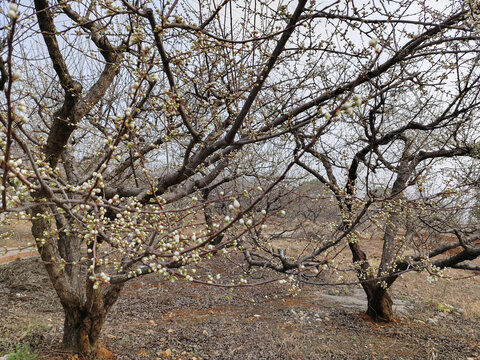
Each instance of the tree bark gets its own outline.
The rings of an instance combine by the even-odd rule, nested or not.
[[[63,346],[67,349],[79,354],[88,359],[93,359],[97,353],[98,342],[107,313],[119,296],[124,283],[110,284],[104,284],[98,289],[93,289],[93,284],[82,270],[80,263],[80,240],[74,236],[67,236],[65,232],[60,232],[57,238],[49,233],[52,229],[52,222],[49,216],[51,209],[43,204],[31,209],[32,223],[32,233],[37,241],[37,247],[49,275],[50,279],[64,309],[65,318],[64,323]],[[66,228],[66,219],[57,214],[55,217],[57,228]],[[82,279],[86,279],[86,283],[82,283]]]
[[[367,295],[368,304],[367,313],[375,322],[390,322],[394,320],[393,313],[393,302],[391,297],[387,289],[385,289],[378,285],[365,285],[364,288]]]
[[[88,359],[93,359],[97,353],[101,331],[108,312],[118,298],[123,287],[123,283],[107,285],[107,288],[103,290],[94,290],[92,284],[87,283],[86,296],[87,300],[84,304],[62,302],[65,315],[63,339],[63,347],[80,354]]]
[[[204,216],[207,227],[211,234],[215,234],[215,229],[213,225],[213,211],[211,207],[210,207],[208,203],[208,198],[211,190],[210,188],[206,188],[202,190],[202,196],[205,203],[204,207],[203,208],[204,212]],[[216,246],[222,242],[224,235],[220,234],[218,235],[212,239],[211,244]]]
[[[64,319],[63,347],[73,351],[89,358],[93,358],[96,354],[98,345],[99,336],[105,320],[107,312],[105,309],[99,309],[94,313],[88,310],[84,307],[80,308],[76,307],[69,307],[64,304],[65,321]]]
[[[389,275],[385,281],[384,286],[377,284],[365,284],[364,288],[367,295],[368,303],[367,315],[377,322],[388,322],[393,321],[393,302],[389,293],[388,289],[398,277],[393,275],[394,270],[393,266],[397,252],[397,241],[396,236],[400,228],[405,216],[402,209],[396,209],[391,213],[386,225],[383,240],[383,248],[381,261],[378,272],[378,277],[382,277]],[[403,192],[413,169],[409,165],[407,153],[409,147],[406,147],[403,155],[397,170],[397,177],[392,187],[391,192],[394,200],[404,199]]]
[[[358,243],[350,243],[349,246],[353,256],[354,263],[359,263],[360,265],[359,269],[357,270],[359,279],[371,279],[373,280],[367,282],[363,282],[362,286],[367,296],[368,304],[366,313],[376,322],[390,322],[394,320],[393,313],[393,302],[387,288],[381,287],[368,271],[370,266],[366,254],[360,248]],[[390,286],[395,280],[397,276],[391,276],[386,279],[387,286]]]
[[[385,276],[392,273],[392,269],[396,260],[398,241],[397,236],[405,220],[406,215],[404,213],[403,209],[398,208],[390,212],[385,227],[385,231],[383,239],[383,248],[381,260],[378,273],[379,277]],[[403,192],[407,186],[407,183],[413,170],[408,161],[407,146],[397,169],[397,176],[391,190],[392,200],[401,200],[405,198]]]

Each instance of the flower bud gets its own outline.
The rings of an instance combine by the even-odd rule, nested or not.
[[[13,3],[10,3],[8,11],[8,16],[13,19],[17,18],[18,14],[18,8],[17,4]]]

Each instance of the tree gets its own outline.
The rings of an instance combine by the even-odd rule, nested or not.
[[[356,185],[364,163],[391,171],[399,160],[384,148],[389,144],[406,144],[397,173],[402,179],[394,191],[401,188],[422,161],[438,157],[466,155],[472,148],[460,142],[452,154],[450,139],[423,152],[421,160],[412,153],[422,144],[409,144],[418,131],[459,128],[454,134],[462,134],[469,112],[478,106],[472,100],[478,85],[464,80],[464,68],[476,72],[476,54],[470,50],[475,42],[476,8],[452,6],[439,12],[426,8],[419,10],[423,21],[398,16],[417,4],[399,6],[386,15],[381,7],[357,7],[354,2],[317,4],[303,0],[287,2],[254,1],[236,2],[185,1],[165,2],[100,0],[88,2],[35,0],[32,8],[30,2],[11,3],[4,11],[3,46],[0,54],[2,101],[2,213],[30,219],[37,247],[65,312],[63,346],[94,357],[103,322],[128,279],[154,272],[168,279],[195,280],[194,267],[200,260],[221,251],[262,220],[242,221],[244,214],[257,206],[297,163],[305,168],[303,157],[322,162],[328,177],[317,176],[338,198],[343,217],[340,236],[318,248],[329,247],[352,235],[374,199],[371,195],[361,211],[358,207]],[[260,147],[288,145],[294,154],[248,203],[241,203],[231,193],[212,199],[209,192],[232,175],[231,165],[242,161],[242,155]],[[448,95],[448,86],[443,92],[452,105],[425,124],[414,120],[415,105],[403,111],[383,98],[408,84],[430,89],[438,86],[429,81],[435,77],[453,74],[459,68],[456,95]],[[322,152],[340,132],[347,154],[355,154],[348,170],[349,178],[342,191],[336,182],[334,151]],[[232,217],[203,219],[199,214],[206,202],[223,201],[231,205]],[[371,115],[360,121],[339,121],[339,112],[354,113],[352,102]],[[368,272],[366,260],[354,241],[349,241],[361,276]],[[288,269],[317,263],[314,253]],[[345,137],[359,134],[360,129],[368,132],[356,145]],[[434,96],[423,111],[431,110],[441,98]],[[396,111],[405,125],[391,124]],[[421,69],[428,61],[437,61],[430,71]],[[390,258],[385,259],[386,270],[392,269]],[[398,201],[396,191],[387,200]],[[378,280],[368,278],[374,287]],[[356,45],[348,36],[357,37]]]
[[[33,5],[11,3],[5,13],[1,87],[4,91],[2,121],[3,131],[2,211],[30,219],[37,246],[65,312],[63,345],[89,356],[94,355],[99,335],[107,313],[118,297],[126,280],[153,272],[172,280],[180,276],[193,281],[193,276],[184,268],[225,247],[225,241],[212,248],[211,241],[228,230],[234,221],[201,226],[194,212],[204,206],[194,196],[187,202],[181,200],[197,191],[213,185],[241,148],[277,135],[273,132],[287,124],[288,117],[272,124],[263,120],[272,105],[257,99],[261,89],[269,93],[280,79],[267,83],[267,77],[277,65],[288,60],[285,48],[304,12],[306,1],[300,1],[291,15],[284,6],[272,9],[263,4],[253,16],[254,25],[247,22],[254,10],[244,6],[244,15],[239,21],[230,15],[233,5],[226,1],[217,7],[202,1],[193,7],[187,2],[170,6],[106,2],[83,4],[67,1],[50,4],[44,0],[38,0]],[[273,22],[255,24],[261,14],[273,14]],[[228,199],[237,209],[239,201]],[[239,211],[234,220],[242,218]]]
[[[480,249],[476,226],[468,226],[452,214],[463,208],[465,192],[474,192],[470,176],[458,177],[459,163],[471,160],[472,169],[478,167],[478,118],[475,114],[478,109],[478,53],[474,50],[479,38],[471,33],[475,27],[476,8],[455,9],[449,14],[423,9],[421,13],[430,21],[420,22],[402,16],[413,3],[389,9],[389,19],[362,17],[354,8],[350,14],[333,11],[321,15],[339,21],[348,19],[353,27],[375,35],[376,40],[371,42],[379,56],[374,60],[380,64],[368,72],[371,80],[361,83],[362,75],[356,78],[351,75],[346,64],[342,73],[338,61],[330,71],[340,78],[324,85],[332,84],[334,91],[341,85],[356,84],[355,94],[350,101],[331,106],[326,116],[337,119],[327,128],[308,126],[295,132],[296,148],[292,154],[297,165],[320,182],[335,197],[342,219],[331,234],[317,239],[311,252],[293,260],[283,252],[273,250],[267,246],[246,251],[246,257],[250,264],[298,274],[304,282],[323,283],[302,270],[309,268],[315,272],[332,266],[329,261],[338,254],[333,249],[346,242],[352,254],[352,266],[368,298],[367,314],[377,321],[393,321],[392,301],[388,290],[401,274],[414,270],[426,270],[435,276],[445,267],[479,270],[467,262],[480,256]],[[383,233],[383,249],[379,266],[374,268],[362,247],[362,240],[371,238],[379,231]],[[437,240],[449,233],[458,239],[446,243]],[[424,241],[433,234],[437,241],[432,243]],[[333,251],[330,258],[322,257],[326,250]],[[400,58],[401,62],[392,65],[391,60]],[[439,171],[446,166],[451,167],[451,171]],[[415,31],[408,24],[420,25]],[[408,31],[408,41],[401,38]],[[456,248],[454,255],[446,252]]]

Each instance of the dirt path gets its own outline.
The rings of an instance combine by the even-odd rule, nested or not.
[[[338,304],[341,308],[363,311],[367,308],[368,303],[366,294],[362,289],[358,288],[354,288],[354,289],[345,294],[340,293],[336,295],[321,293],[319,293],[319,297],[327,300],[334,303]],[[393,309],[395,314],[404,316],[412,313],[413,309],[413,305],[410,301],[406,300],[398,299],[393,299]]]
[[[0,258],[0,264],[4,264],[12,261],[19,258],[23,258],[39,256],[39,253],[31,248],[20,250],[16,248],[8,248],[6,252],[4,251],[1,253]]]

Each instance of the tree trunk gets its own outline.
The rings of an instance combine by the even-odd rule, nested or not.
[[[213,225],[213,211],[211,207],[209,206],[208,201],[208,197],[210,193],[210,188],[206,188],[202,190],[202,195],[203,199],[206,203],[203,209],[204,211],[204,216],[207,227],[210,232],[210,234],[214,234],[216,231],[214,226]],[[218,235],[212,239],[211,244],[216,246],[222,242],[224,235],[220,234]]]
[[[78,302],[70,305],[62,300],[65,316],[63,342],[63,346],[80,354],[88,359],[95,357],[98,349],[98,342],[104,322],[109,311],[118,298],[123,287],[123,283],[111,284],[102,290],[97,290],[93,289],[92,283],[87,280],[86,293],[87,302],[78,307]]]
[[[88,358],[94,358],[97,351],[99,337],[106,317],[107,312],[106,309],[97,309],[95,313],[87,311],[84,307],[80,309],[64,306],[65,319],[64,322],[63,347],[67,349],[83,355]]]
[[[63,345],[66,349],[71,350],[89,359],[93,359],[97,353],[98,342],[105,319],[108,312],[120,295],[124,283],[108,284],[102,284],[100,289],[94,289],[93,284],[85,270],[83,272],[80,263],[80,247],[81,239],[73,236],[67,236],[65,232],[60,232],[57,238],[48,234],[52,231],[52,223],[48,216],[36,215],[52,213],[46,205],[39,205],[31,210],[32,220],[32,232],[37,242],[38,250],[45,265],[51,281],[63,307],[65,316],[64,324]],[[65,229],[68,225],[64,217],[57,215],[56,220],[57,228]],[[82,279],[86,278],[86,282],[82,285]]]
[[[393,313],[393,302],[388,290],[376,285],[364,287],[367,295],[368,303],[367,315],[371,317],[373,321],[378,322],[390,322],[394,320]]]
[[[383,248],[380,266],[379,267],[378,276],[381,277],[392,274],[392,270],[401,245],[400,241],[397,237],[401,231],[402,225],[405,221],[406,215],[403,208],[399,207],[400,208],[393,208],[393,210],[389,212],[385,227],[385,231],[383,239]],[[397,201],[405,198],[403,191],[406,189],[408,181],[413,170],[409,165],[408,159],[406,159],[408,147],[405,148],[403,157],[397,168],[397,176],[391,189],[392,200]]]

